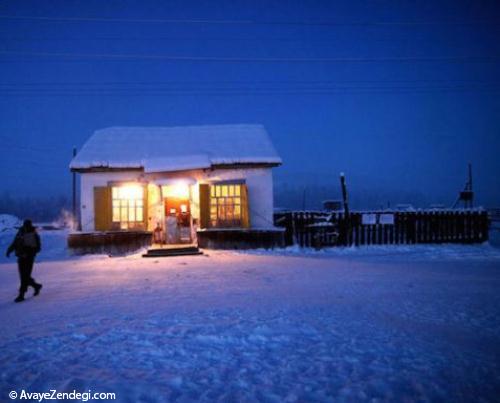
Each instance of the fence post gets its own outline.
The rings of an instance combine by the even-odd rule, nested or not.
[[[451,223],[452,226],[451,230],[452,242],[457,243],[458,241],[458,214],[455,210],[452,214],[452,218]]]
[[[383,244],[383,224],[380,224],[379,222],[375,225],[377,225],[377,238],[378,244]]]
[[[360,231],[360,214],[358,213],[352,213],[351,215],[352,221],[351,219],[352,227],[352,228],[354,232],[354,244],[355,246],[359,246],[360,238],[359,229]]]
[[[401,215],[398,211],[395,215],[395,243],[397,244],[401,244]]]
[[[488,241],[489,237],[489,216],[487,211],[483,211],[481,215],[482,217],[481,224],[481,228],[482,236],[481,238],[482,242],[484,242]]]
[[[333,238],[331,234],[332,227],[338,229],[338,236],[336,244],[347,246],[355,245],[398,244],[458,242],[466,243],[485,242],[489,237],[489,216],[486,211],[468,210],[460,211],[430,211],[408,212],[394,212],[394,224],[382,224],[379,219],[373,224],[363,224],[362,218],[363,214],[359,212],[351,213],[349,217],[350,225],[350,232],[347,227],[346,216],[343,212],[324,213],[312,212],[294,212],[276,213],[274,217],[276,225],[285,228],[285,242],[287,246],[297,244],[304,247],[332,245]],[[383,214],[380,212],[369,212],[369,214]],[[326,222],[328,225],[313,225]],[[326,217],[330,217],[329,221]]]

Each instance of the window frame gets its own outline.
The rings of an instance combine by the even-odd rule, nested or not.
[[[141,189],[141,197],[137,198],[125,198],[117,194],[120,188],[126,186],[126,183],[114,183],[109,185],[111,188],[111,224],[114,229],[122,230],[126,231],[127,230],[144,229],[145,225],[146,201],[146,195],[147,189],[144,184],[133,184]]]
[[[244,182],[232,182],[217,182],[209,184],[209,224],[211,228],[241,228],[243,224],[243,202],[242,197]]]

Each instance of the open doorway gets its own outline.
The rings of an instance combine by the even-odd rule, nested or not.
[[[171,197],[164,198],[165,216],[165,239],[167,244],[188,244],[192,243],[191,228],[191,215],[189,199],[187,198]]]

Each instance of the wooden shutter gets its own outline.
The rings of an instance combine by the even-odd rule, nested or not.
[[[111,229],[112,215],[111,187],[94,187],[94,226],[96,231],[106,231]]]
[[[199,195],[200,201],[199,199],[200,221],[200,228],[208,228],[210,221],[210,186],[207,184],[199,184]]]
[[[248,189],[246,184],[242,184],[241,187],[241,224],[243,228],[249,228],[250,226],[249,202],[248,199]]]

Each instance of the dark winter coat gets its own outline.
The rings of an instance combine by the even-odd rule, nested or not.
[[[20,258],[34,257],[41,249],[41,244],[40,237],[36,231],[34,227],[26,228],[24,226],[20,228],[13,241],[7,250],[7,256],[14,251],[17,257]]]

